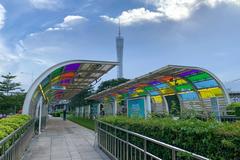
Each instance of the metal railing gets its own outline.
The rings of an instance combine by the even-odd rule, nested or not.
[[[96,128],[98,140],[98,145],[105,153],[109,155],[111,159],[120,160],[163,160],[161,159],[168,160],[175,160],[186,159],[209,160],[208,158],[190,152],[179,148],[148,137],[113,125],[100,121],[96,121]]]
[[[0,160],[20,160],[23,156],[24,152],[28,146],[31,140],[34,133],[34,120],[31,120],[28,122],[23,126],[19,128],[2,140],[0,142]]]

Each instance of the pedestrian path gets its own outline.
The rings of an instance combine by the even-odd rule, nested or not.
[[[41,133],[39,137],[34,138],[30,145],[30,146],[24,157],[24,160],[108,160],[105,154],[96,146],[95,142],[95,133],[92,131],[69,121],[64,121],[59,118],[50,118],[47,123],[47,126],[45,131]]]

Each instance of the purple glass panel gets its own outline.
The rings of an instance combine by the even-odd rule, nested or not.
[[[160,82],[155,80],[148,83],[151,85],[156,85],[160,84]]]
[[[80,65],[79,63],[74,63],[76,64],[70,64],[66,66],[65,67],[64,71],[67,72],[75,71],[78,70],[78,69]]]
[[[133,87],[129,88],[129,91],[133,91],[137,88],[136,87]]]
[[[66,79],[59,82],[62,84],[67,84],[71,83],[71,79]]]
[[[201,72],[198,70],[192,69],[194,70],[190,70],[179,74],[178,76],[183,77],[184,77],[194,74]]]

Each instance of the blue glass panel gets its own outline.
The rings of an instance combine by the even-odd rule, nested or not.
[[[211,88],[219,86],[218,85],[216,81],[212,79],[213,80],[209,80],[200,82],[194,83],[197,88],[199,89],[206,88]]]
[[[187,101],[198,100],[198,98],[197,93],[193,92],[189,92],[189,93],[180,94],[180,98],[181,97],[183,101]]]
[[[41,84],[43,88],[48,85],[48,84],[50,81],[50,77],[48,75],[41,83]]]
[[[160,84],[155,86],[159,89],[164,88],[168,88],[168,85],[164,83]]]
[[[155,96],[160,94],[160,93],[156,91],[152,91],[150,92],[149,92],[151,96]]]

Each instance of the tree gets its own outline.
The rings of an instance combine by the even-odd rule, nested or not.
[[[0,76],[4,79],[0,82],[0,113],[8,114],[12,113],[16,113],[17,111],[21,110],[25,97],[26,93],[24,93],[24,90],[20,88],[20,83],[13,82],[16,77],[10,73],[6,74],[8,75],[4,75]]]
[[[74,108],[77,107],[91,104],[94,102],[91,100],[86,100],[84,99],[92,95],[94,92],[93,86],[89,86],[88,88],[84,89],[79,93],[72,98],[71,99],[70,103],[69,104],[70,109],[72,110],[76,109]]]
[[[98,87],[97,91],[95,92],[93,88],[93,86],[91,86],[83,90],[72,98],[71,99],[71,103],[70,101],[69,106],[71,110],[75,110],[75,106],[76,107],[87,105],[90,105],[98,102],[94,100],[88,100],[84,99],[86,98],[97,92],[103,91],[104,90],[118,85],[127,81],[128,81],[128,79],[122,78],[120,79],[114,79],[102,82]]]
[[[96,90],[97,93],[107,89],[111,88],[115,86],[117,86],[128,81],[129,81],[129,79],[121,78],[117,79],[113,79],[105,81],[102,82],[98,87],[97,92]]]
[[[12,81],[17,77],[15,76],[10,73],[6,74],[8,75],[4,75],[0,76],[4,79],[2,80],[4,81],[0,82],[0,91],[4,93],[2,94],[10,95],[8,94],[14,91],[22,89],[20,87],[21,84],[20,83],[16,83]]]

